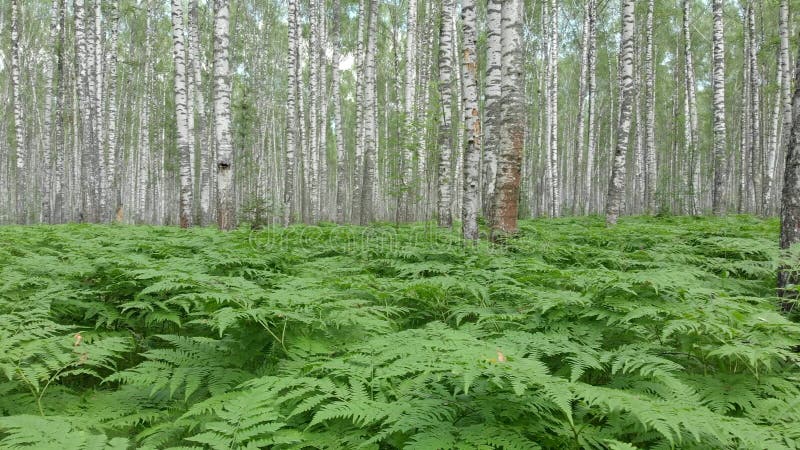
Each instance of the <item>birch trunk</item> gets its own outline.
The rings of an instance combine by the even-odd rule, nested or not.
[[[48,59],[45,86],[46,99],[44,116],[43,145],[44,172],[42,183],[42,202],[41,219],[43,223],[53,223],[53,216],[51,196],[51,188],[53,183],[51,157],[54,153],[52,143],[52,121],[53,107],[57,93],[55,92],[54,83],[55,74],[58,69],[58,54],[56,50],[57,40],[60,34],[60,10],[61,0],[53,0],[51,8],[51,21],[48,47],[52,52],[52,56]],[[55,111],[60,114],[59,110]]]
[[[299,86],[298,79],[298,49],[297,0],[288,0],[288,53],[287,58],[288,74],[286,146],[284,182],[283,209],[283,225],[288,226],[294,219],[295,178],[297,138],[297,132],[299,125],[297,118],[297,109],[296,98]]]
[[[713,107],[714,117],[713,121],[714,141],[714,181],[712,199],[712,214],[719,215],[725,212],[725,188],[727,181],[726,143],[727,139],[725,116],[725,62],[724,29],[723,15],[724,11],[724,0],[713,0],[713,76],[712,80],[713,92]]]
[[[20,11],[19,0],[11,0],[11,42],[12,46],[11,65],[11,86],[14,108],[15,151],[16,155],[16,208],[17,220],[22,224],[26,223],[26,204],[25,185],[27,144],[25,129],[24,108],[22,102],[20,64],[21,53],[20,30]]]
[[[336,196],[335,200],[336,208],[336,223],[343,224],[346,219],[345,213],[347,173],[346,148],[345,150],[342,107],[340,89],[341,72],[339,67],[340,63],[340,49],[342,42],[340,31],[341,21],[340,0],[333,0],[333,20],[331,33],[333,42],[332,65],[332,79],[331,94],[333,99],[336,146]]]
[[[453,144],[452,127],[452,103],[453,41],[453,31],[452,19],[454,7],[453,0],[442,0],[442,18],[440,26],[439,49],[439,92],[441,100],[441,121],[439,127],[438,143],[439,151],[438,178],[438,192],[437,215],[439,227],[448,228],[452,227],[452,181],[451,177],[452,171],[452,148]]]
[[[657,178],[655,132],[655,81],[654,58],[655,49],[654,32],[654,8],[655,0],[649,0],[646,22],[646,39],[645,68],[646,73],[645,88],[646,103],[645,112],[645,210],[652,215],[656,210],[656,188]]]
[[[499,0],[489,0],[486,13],[487,31],[487,59],[485,97],[485,117],[483,146],[483,200],[482,204],[485,217],[492,221],[493,207],[497,169],[497,155],[500,145],[500,130],[502,122],[501,88],[502,76],[502,16],[503,2]]]
[[[633,60],[634,54],[635,4],[634,0],[622,0],[622,27],[620,41],[621,60],[620,81],[621,88],[619,96],[620,119],[617,128],[617,142],[615,150],[606,206],[606,222],[610,227],[616,224],[622,207],[625,179],[625,160],[630,134],[632,105],[633,99]]]
[[[405,61],[404,124],[405,131],[402,155],[402,182],[399,207],[397,213],[399,221],[410,221],[413,171],[414,167],[414,147],[417,142],[417,131],[415,126],[416,74],[416,55],[418,51],[416,44],[417,0],[409,0],[408,4]]]
[[[550,156],[549,160],[551,176],[551,215],[558,218],[561,214],[561,189],[559,159],[558,136],[559,129],[558,116],[558,99],[559,89],[558,72],[559,28],[559,21],[558,21],[559,9],[558,0],[550,0],[550,10],[551,16],[549,57],[550,63],[550,82],[549,86],[550,96],[549,122],[550,144]]]
[[[789,36],[790,32],[789,15],[789,0],[780,0],[780,19],[779,23],[780,45],[780,61],[779,68],[782,73],[781,95],[782,103],[782,131],[780,147],[783,150],[788,144],[792,126],[792,95],[791,91],[792,79],[790,64]]]
[[[112,0],[109,4],[109,19],[111,31],[109,37],[109,54],[106,79],[108,86],[108,95],[107,99],[108,111],[106,118],[107,122],[105,128],[106,146],[108,158],[108,163],[106,169],[106,191],[107,205],[114,205],[109,212],[109,219],[119,207],[120,200],[117,167],[118,161],[117,152],[118,148],[117,141],[117,79],[118,57],[117,50],[119,27],[119,0]]]
[[[190,137],[188,127],[187,100],[186,59],[184,41],[184,21],[182,0],[172,0],[172,29],[174,73],[174,91],[177,127],[177,142],[179,154],[179,168],[180,186],[179,211],[180,227],[185,228],[192,226],[192,198],[191,155],[193,148],[190,142]]]
[[[65,26],[67,5],[65,0],[59,0],[60,6],[58,26],[59,30],[59,42],[56,48],[56,72],[55,76],[56,116],[54,135],[55,171],[53,214],[52,218],[54,223],[61,223],[65,221],[65,216],[64,212],[65,204],[64,192],[67,191],[67,179],[65,172],[64,118],[65,74],[65,57],[66,35]],[[72,160],[73,165],[77,162]]]
[[[192,137],[200,152],[199,192],[200,214],[201,223],[208,221],[210,217],[210,199],[211,195],[210,178],[210,159],[211,153],[207,137],[206,124],[205,100],[203,91],[201,62],[199,26],[199,17],[197,0],[191,0],[189,10],[189,49],[192,75],[191,80],[193,95],[189,100],[193,106],[196,116],[196,120],[193,115],[195,133]]]
[[[525,112],[523,86],[522,28],[523,0],[505,0],[502,7],[502,124],[500,132],[500,145],[498,153],[498,169],[495,193],[492,233],[492,240],[518,232],[517,220],[519,208],[519,196],[522,154],[524,143]]]
[[[748,196],[752,198],[752,203],[755,213],[760,213],[761,209],[758,204],[758,194],[760,191],[760,175],[758,160],[761,154],[761,115],[760,88],[761,78],[758,63],[758,44],[756,34],[756,26],[754,6],[751,4],[748,11],[748,26],[750,42],[749,49],[749,59],[748,64],[750,68],[750,95],[749,99],[750,103],[750,171],[751,189]]]
[[[360,225],[369,225],[374,219],[374,209],[375,177],[377,157],[376,138],[377,127],[376,120],[376,52],[377,28],[379,0],[370,0],[370,16],[367,37],[368,41],[365,58],[365,93],[364,97],[365,105],[364,148],[363,180],[361,192]]]
[[[686,124],[686,143],[687,153],[690,159],[688,179],[689,179],[690,214],[699,214],[700,178],[700,170],[698,126],[698,120],[696,102],[696,88],[692,49],[691,31],[692,25],[691,21],[692,3],[688,0],[683,0],[683,33],[684,37],[685,71]]]
[[[151,57],[152,51],[152,40],[151,36],[152,20],[150,9],[154,0],[145,0],[146,10],[146,23],[145,28],[147,32],[145,37],[144,66],[144,94],[141,103],[141,111],[139,117],[140,122],[139,127],[138,156],[137,154],[138,170],[137,196],[136,203],[136,217],[142,221],[145,216],[147,192],[148,192],[150,171],[149,172],[150,160],[150,106],[152,65]]]
[[[364,122],[364,94],[366,71],[364,38],[367,32],[368,22],[367,8],[372,4],[372,0],[360,0],[359,4],[356,58],[355,62],[356,66],[356,106],[355,155],[352,173],[352,193],[351,222],[356,223],[361,223],[361,212],[364,150],[365,127]]]
[[[597,58],[597,35],[596,0],[587,0],[590,4],[589,31],[588,74],[588,121],[587,151],[585,177],[583,187],[583,196],[586,200],[584,207],[584,213],[588,213],[592,210],[594,193],[593,192],[595,169],[595,155],[597,143],[596,115],[597,101],[597,85],[596,80]]]
[[[231,130],[231,87],[228,50],[229,46],[229,6],[230,0],[215,0],[214,41],[214,92],[215,142],[217,150],[217,218],[219,229],[225,231],[233,229],[236,225],[235,214],[233,176],[233,154]]]
[[[468,240],[477,241],[478,237],[479,183],[479,170],[480,158],[479,139],[481,131],[480,116],[478,108],[477,69],[477,61],[476,41],[477,37],[476,24],[476,7],[475,0],[462,0],[463,53],[462,69],[464,118],[466,131],[466,147],[464,153],[463,175],[464,179],[464,190],[462,212],[462,227],[463,237]]]
[[[577,125],[575,155],[575,171],[573,189],[573,199],[572,213],[574,214],[579,208],[581,203],[586,201],[581,195],[581,176],[585,141],[586,127],[585,129],[586,92],[588,64],[590,20],[592,1],[585,1],[583,11],[583,21],[581,39],[581,52],[579,84],[578,101]],[[584,172],[583,176],[587,176]]]

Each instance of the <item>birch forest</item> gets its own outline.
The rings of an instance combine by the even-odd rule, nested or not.
[[[0,287],[0,448],[41,450],[122,449],[488,449],[691,450],[800,449],[800,27],[800,0],[0,0]]]
[[[607,214],[611,223],[617,215],[748,213],[769,216],[779,211],[786,151],[792,122],[791,95],[796,40],[790,27],[794,21],[790,0],[742,1],[526,1],[504,13],[503,2],[456,3],[409,0],[405,2],[209,0],[9,0],[0,10],[3,32],[0,89],[5,106],[0,137],[0,220],[7,223],[113,222],[183,226],[217,224],[227,228],[254,218],[272,224],[335,222],[358,224],[436,220],[444,227],[463,220],[464,236],[474,238],[481,217],[501,230],[513,230],[512,219]]]

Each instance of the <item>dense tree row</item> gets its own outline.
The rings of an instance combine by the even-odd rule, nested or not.
[[[4,24],[0,70],[0,97],[6,105],[0,130],[0,217],[3,222],[121,221],[189,226],[216,223],[227,229],[243,218],[278,223],[330,221],[359,223],[437,219],[441,227],[461,218],[464,236],[475,240],[481,215],[500,233],[514,232],[516,217],[606,212],[611,224],[619,214],[668,212],[686,214],[745,212],[777,213],[792,122],[792,11],[790,0],[504,1],[289,0],[284,3],[271,0],[13,0],[0,6],[0,23]]]

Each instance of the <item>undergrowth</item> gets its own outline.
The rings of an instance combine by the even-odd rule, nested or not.
[[[800,342],[800,327],[778,312],[774,296],[777,222],[744,217],[724,219],[670,218],[629,218],[610,230],[597,218],[523,222],[521,235],[498,247],[464,247],[456,235],[425,225],[363,228],[327,226],[220,233],[215,230],[76,225],[0,228],[0,447],[36,449],[261,449],[450,449],[800,449],[800,358],[793,350]]]

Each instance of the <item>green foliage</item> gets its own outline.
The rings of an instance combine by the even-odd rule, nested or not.
[[[706,219],[663,217],[626,219],[610,230],[598,218],[523,222],[521,235],[499,246],[464,247],[456,235],[424,225],[367,228],[326,226],[219,233],[214,230],[108,226],[0,227],[0,448],[289,449],[328,448],[601,449],[800,449],[800,360],[794,350],[800,342],[800,327],[777,311],[774,274],[779,263],[775,222],[750,218]]]

